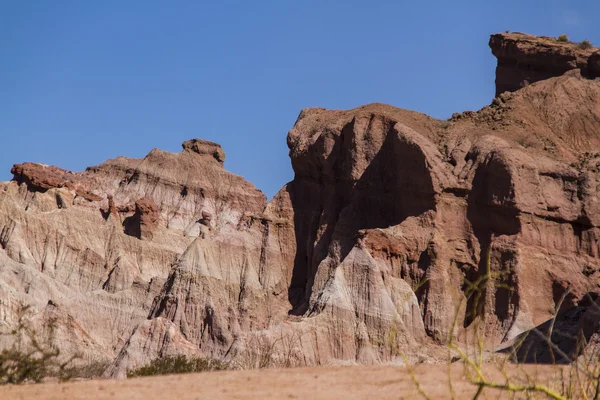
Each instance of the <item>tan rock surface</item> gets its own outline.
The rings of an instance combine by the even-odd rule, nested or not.
[[[66,355],[77,353],[85,356],[81,362],[116,359],[125,345],[124,354],[136,353],[132,360],[146,360],[168,353],[173,346],[188,353],[194,347],[180,330],[179,319],[145,323],[162,291],[168,293],[178,271],[185,271],[186,283],[206,280],[208,286],[192,287],[190,294],[211,286],[217,293],[204,293],[202,300],[180,299],[208,310],[212,304],[227,315],[216,314],[215,322],[231,317],[240,325],[265,324],[267,311],[258,306],[284,291],[287,271],[279,243],[280,232],[286,233],[286,222],[267,221],[262,215],[266,203],[264,195],[240,177],[229,173],[221,167],[225,156],[218,145],[202,141],[184,143],[184,150],[178,154],[153,150],[142,161],[120,157],[78,174],[37,164],[25,164],[14,169],[15,180],[0,185],[0,289],[3,293],[0,302],[0,315],[8,325],[15,323],[19,305],[30,305],[36,327],[43,328],[49,323],[48,303],[54,303],[52,315],[58,313],[77,325],[75,332],[62,324],[60,317],[56,341]],[[189,309],[189,317],[182,303],[183,320],[192,326],[203,321],[197,311]],[[211,325],[211,335],[232,340],[231,327],[227,325],[224,332],[214,333]],[[265,269],[266,259],[280,265],[279,270]],[[143,337],[148,343],[138,345],[135,339]],[[96,197],[80,196],[81,191]]]

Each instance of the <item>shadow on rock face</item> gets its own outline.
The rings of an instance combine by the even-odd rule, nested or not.
[[[594,79],[600,77],[600,51],[596,51],[588,60],[587,70],[583,73],[584,76],[590,79]]]
[[[426,157],[419,145],[408,139],[396,129],[394,121],[383,120],[382,125],[385,137],[381,146],[372,159],[365,155],[358,155],[352,150],[356,145],[356,119],[344,126],[321,170],[318,180],[306,179],[296,179],[293,183],[291,196],[294,209],[297,249],[289,295],[292,308],[291,314],[302,315],[307,309],[317,268],[331,251],[337,252],[336,259],[343,261],[355,245],[357,232],[362,229],[386,228],[397,225],[409,217],[420,215],[435,208],[436,194]],[[367,165],[357,181],[353,179],[352,173],[360,169],[360,162]],[[320,136],[314,147],[318,147],[324,136]],[[308,194],[301,198],[296,193]]]
[[[145,240],[151,240],[158,224],[159,214],[157,205],[150,199],[146,198],[142,198],[135,202],[135,214],[124,219],[123,223],[124,233],[130,236]]]
[[[125,234],[136,238],[141,238],[140,219],[139,215],[134,214],[125,218],[123,221],[123,228]]]
[[[514,252],[506,250],[492,256],[492,238],[502,235],[516,235],[521,229],[515,197],[513,181],[509,167],[501,154],[489,153],[486,162],[477,169],[472,185],[472,190],[468,197],[467,217],[471,224],[474,234],[480,245],[479,263],[477,271],[470,271],[465,278],[471,283],[479,282],[483,279],[487,280],[486,275],[494,272],[499,274],[494,295],[495,311],[499,319],[516,318],[516,313],[508,316],[508,310],[513,309],[519,300],[517,291],[507,289],[515,286],[513,271],[487,271],[491,267],[492,257],[499,258],[499,265],[504,266],[511,265],[511,258],[515,257]],[[475,304],[477,296],[471,295],[467,302],[468,313],[464,322],[465,327],[469,326],[476,317],[485,313],[484,307],[485,301],[481,300],[479,304]],[[481,299],[486,298],[489,294],[485,289]],[[484,287],[486,282],[480,282]],[[464,287],[466,293],[468,288]]]
[[[572,362],[583,352],[585,348],[599,332],[598,325],[600,314],[600,308],[597,302],[598,293],[588,293],[577,306],[570,307],[558,313],[555,317],[516,337],[508,347],[500,350],[500,352],[511,354],[515,361],[526,363],[555,364],[568,364]]]
[[[433,187],[432,179],[424,153],[419,146],[406,140],[395,128],[388,134],[381,149],[367,168],[357,183],[354,204],[361,218],[359,229],[385,228],[397,225],[410,216],[418,216],[429,210],[434,209],[436,192]]]

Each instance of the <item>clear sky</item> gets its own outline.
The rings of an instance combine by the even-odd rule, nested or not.
[[[495,61],[487,45],[490,34],[508,30],[551,36],[564,33],[578,41],[586,39],[600,45],[600,0],[409,1],[249,0],[239,1],[67,0],[0,0],[0,180],[9,180],[11,164],[27,161],[42,162],[77,171],[117,156],[142,157],[154,147],[179,152],[182,141],[197,137],[221,143],[227,155],[226,169],[244,176],[270,197],[293,176],[285,138],[302,108],[317,106],[342,110],[377,101],[419,111],[444,119],[456,111],[475,110],[489,103],[493,97]]]

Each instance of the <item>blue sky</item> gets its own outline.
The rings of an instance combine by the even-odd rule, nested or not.
[[[448,118],[453,112],[479,109],[493,98],[495,61],[487,45],[490,34],[507,30],[552,36],[566,33],[574,40],[588,39],[600,45],[600,1],[506,0],[500,2],[478,1],[309,1],[151,1],[66,1],[0,0],[0,180],[11,179],[10,168],[15,163],[33,160],[77,171],[117,156],[143,157],[153,147],[180,152],[180,143],[194,136],[221,143],[227,153],[226,168],[247,178],[270,197],[292,177],[285,136],[302,108],[317,106],[338,109],[346,109],[377,101],[427,113],[438,118]]]

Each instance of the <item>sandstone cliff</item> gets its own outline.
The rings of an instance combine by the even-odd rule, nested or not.
[[[435,360],[450,335],[463,336],[477,320],[484,323],[490,344],[499,345],[548,320],[557,308],[584,307],[587,293],[599,291],[600,153],[589,150],[600,148],[600,79],[595,78],[596,49],[578,50],[574,45],[518,34],[493,35],[490,44],[498,60],[496,98],[480,111],[457,113],[447,122],[377,103],[346,111],[316,108],[302,110],[287,139],[295,176],[270,202],[251,184],[224,169],[225,154],[218,144],[196,139],[185,142],[181,154],[153,150],[142,160],[119,157],[79,173],[29,162],[13,167],[14,180],[0,185],[0,318],[10,327],[21,305],[31,305],[38,328],[56,320],[58,341],[67,354],[80,353],[87,360],[113,360],[108,374],[116,376],[157,356],[184,353],[247,361],[267,343],[275,344],[274,358],[297,364],[320,364],[335,361],[374,363],[403,358]],[[491,275],[474,313],[471,284]]]

